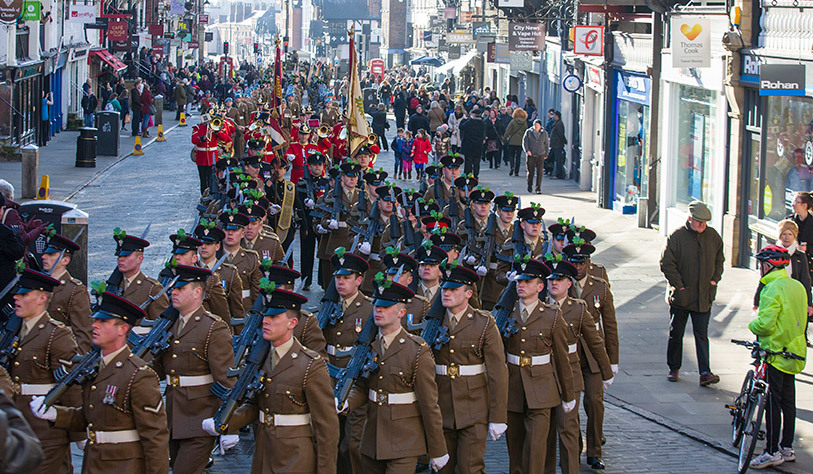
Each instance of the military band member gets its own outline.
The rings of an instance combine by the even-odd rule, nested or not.
[[[14,393],[14,402],[39,439],[45,459],[33,473],[50,474],[67,474],[73,472],[70,450],[71,439],[67,430],[53,427],[46,421],[35,417],[29,407],[33,397],[46,395],[56,382],[54,371],[61,367],[70,370],[73,364],[72,359],[78,352],[78,347],[69,328],[62,323],[52,319],[47,311],[48,303],[59,281],[47,275],[25,268],[22,273],[14,300],[16,315],[23,320],[18,339],[18,351],[9,367],[9,374],[19,390]],[[78,406],[81,402],[79,389],[75,386],[57,402],[65,406]]]
[[[249,223],[249,218],[235,209],[222,213],[219,217],[225,236],[222,242],[223,251],[229,253],[226,262],[235,266],[238,270],[242,285],[243,308],[247,311],[253,304],[257,297],[259,290],[259,282],[262,277],[259,255],[255,251],[244,249],[241,245],[245,232],[245,228]]]
[[[228,138],[223,131],[213,131],[208,122],[204,121],[194,126],[191,140],[194,146],[195,160],[199,173],[200,189],[201,195],[204,195],[206,191],[210,186],[212,167],[218,159],[218,140],[224,140]]]
[[[204,292],[205,295],[203,305],[204,309],[213,314],[225,314],[224,320],[230,321],[230,313],[227,296],[223,287],[217,275],[213,273],[206,281]],[[171,234],[170,239],[173,243],[173,257],[176,265],[191,266],[198,266],[198,249],[203,243],[199,240],[191,236],[184,234]]]
[[[259,255],[260,260],[269,259],[276,263],[281,262],[286,254],[277,235],[273,232],[269,233],[264,232],[263,224],[267,214],[266,210],[257,203],[251,205],[251,201],[238,207],[238,211],[244,214],[249,218],[249,222],[245,229],[245,235],[241,243],[242,247],[246,249],[255,251]]]
[[[297,202],[303,204],[299,209],[299,217],[302,224],[300,228],[300,270],[304,282],[303,291],[309,291],[313,276],[314,258],[318,236],[315,227],[318,218],[311,214],[321,215],[322,211],[314,211],[316,201],[324,195],[330,182],[324,175],[326,156],[320,153],[312,153],[307,158],[308,173],[300,181],[297,185],[297,192],[299,196]],[[313,196],[308,194],[308,185],[312,189]]]
[[[353,388],[348,399],[348,409],[365,408],[367,415],[361,446],[362,460],[365,473],[413,474],[419,456],[428,454],[431,468],[436,471],[442,469],[449,459],[444,440],[442,415],[438,403],[438,391],[434,374],[434,363],[430,348],[420,337],[409,334],[402,326],[400,321],[406,314],[405,304],[414,294],[410,289],[389,281],[389,287],[378,286],[375,293],[375,323],[378,328],[378,336],[372,345],[378,359],[378,368],[367,378],[360,379]]]
[[[310,312],[300,309],[297,318],[298,321],[293,333],[294,337],[305,347],[315,352],[327,360],[326,341],[318,322],[315,316]],[[275,283],[278,288],[289,291],[293,291],[296,279],[301,278],[301,274],[295,270],[279,265],[272,265],[269,270],[265,272],[266,276],[270,281]]]
[[[209,391],[215,381],[230,389],[235,379],[227,377],[226,373],[233,363],[232,336],[227,324],[221,318],[206,311],[202,306],[206,280],[212,275],[209,270],[196,267],[178,266],[175,270],[180,277],[172,290],[172,305],[180,314],[177,323],[172,329],[173,339],[168,349],[151,361],[149,365],[159,376],[167,381],[166,395],[167,413],[170,434],[169,451],[173,473],[199,473],[205,468],[216,439],[202,429],[201,422],[206,418],[213,416],[220,404],[220,400]]]
[[[81,353],[87,352],[91,345],[91,335],[90,300],[87,287],[79,280],[75,278],[68,272],[67,267],[71,262],[73,254],[78,251],[81,247],[71,240],[59,234],[55,234],[48,239],[48,245],[42,256],[43,270],[60,281],[60,285],[54,288],[53,294],[48,307],[48,313],[54,319],[61,322],[70,327]]]
[[[235,129],[231,136],[233,144],[233,155],[239,159],[243,158],[245,151],[245,143],[244,134],[246,122],[238,107],[233,107],[233,100],[231,97],[227,97],[224,101],[224,116],[231,120]]]
[[[331,259],[331,263],[336,270],[335,275],[336,288],[341,300],[342,315],[335,325],[329,325],[323,329],[330,364],[340,368],[346,367],[350,359],[352,348],[372,311],[372,300],[359,291],[361,285],[369,266],[363,257],[346,252],[340,247]],[[342,440],[340,446],[340,463],[345,469],[349,463],[353,472],[362,472],[361,456],[359,449],[365,418],[365,410],[351,410],[347,413],[346,421],[342,420]]]
[[[145,275],[140,269],[144,259],[144,249],[150,245],[148,241],[129,235],[113,235],[117,243],[116,253],[118,269],[123,275],[120,290],[120,296],[138,306],[141,305],[160,293],[163,289],[158,281]],[[145,307],[148,319],[157,319],[160,315],[169,305],[169,298],[163,294]]]
[[[324,249],[320,246],[320,252],[317,256],[321,259],[332,260],[332,255],[335,250],[341,247],[347,249],[351,248],[352,240],[349,232],[352,222],[348,226],[348,221],[351,217],[350,212],[353,206],[358,200],[358,178],[362,168],[357,163],[347,162],[340,166],[341,173],[340,184],[341,182],[342,209],[338,219],[333,219],[330,213],[324,211],[321,221],[317,226],[317,232],[325,236],[326,243]],[[328,208],[333,208],[333,190],[325,193],[321,202]],[[336,269],[332,268],[330,275],[334,273]],[[328,283],[323,281],[325,289]]]
[[[574,390],[578,392],[584,390],[584,384],[582,376],[582,361],[599,368],[605,389],[613,382],[613,376],[602,338],[594,325],[584,300],[576,299],[568,295],[578,271],[569,261],[550,261],[551,274],[547,277],[549,301],[551,305],[559,307],[567,327],[568,354],[574,382]],[[563,474],[574,474],[579,472],[579,459],[580,455],[579,442],[580,430],[578,414],[579,399],[577,395],[575,409],[566,414],[561,406],[557,406],[554,411],[547,443],[546,472],[555,472],[556,436],[558,432],[559,440],[560,465]]]
[[[508,372],[502,339],[491,314],[485,311],[474,309],[468,302],[473,293],[473,288],[479,279],[477,274],[460,265],[447,263],[442,266],[443,273],[441,295],[442,303],[447,312],[442,325],[447,326],[450,341],[439,349],[433,348],[439,403],[443,417],[443,429],[450,460],[441,472],[458,473],[485,473],[486,436],[497,441],[507,428]]]
[[[544,447],[547,440],[553,409],[561,404],[565,413],[571,412],[576,405],[572,371],[568,357],[567,326],[562,317],[560,310],[539,300],[539,293],[544,289],[545,279],[551,272],[543,262],[532,259],[524,259],[514,264],[519,301],[513,309],[512,316],[517,322],[520,330],[505,341],[509,375],[508,420],[507,441],[509,457],[510,471],[534,474],[544,472],[546,457]]]
[[[461,172],[460,168],[464,163],[464,158],[459,155],[449,155],[442,157],[440,161],[442,165],[440,179],[441,179],[440,194],[438,197],[436,194],[434,185],[429,186],[425,194],[425,198],[448,203],[451,196],[451,188],[457,178],[459,178]]]
[[[243,303],[243,288],[239,270],[234,265],[223,262],[214,274],[226,293],[228,308],[228,314],[221,316],[229,325],[232,318],[242,318],[246,312]],[[193,233],[202,243],[198,248],[198,266],[205,269],[212,270],[218,259],[217,255],[220,250],[222,241],[225,237],[225,232],[215,226],[214,221],[202,220]]]
[[[319,151],[317,146],[310,142],[311,130],[305,122],[298,127],[298,141],[289,145],[286,151],[291,167],[290,181],[297,184],[304,174],[304,167],[308,156],[313,153]]]
[[[606,281],[588,274],[589,256],[595,251],[595,247],[589,244],[575,243],[567,246],[562,250],[567,260],[577,268],[576,282],[572,290],[576,297],[584,300],[596,326],[604,340],[605,348],[610,362],[613,375],[617,375],[619,360],[619,345],[617,323],[612,294]],[[601,374],[598,367],[588,365],[586,361],[582,361],[582,373],[584,381],[584,409],[587,416],[586,436],[587,454],[587,463],[595,469],[602,469],[604,464],[601,459],[603,432],[604,406],[604,389]]]
[[[332,386],[325,361],[319,354],[303,346],[293,335],[297,326],[302,305],[308,298],[286,290],[278,289],[270,291],[263,287],[262,292],[265,301],[262,334],[263,339],[271,342],[271,349],[263,364],[263,384],[256,397],[242,405],[234,414],[230,422],[231,431],[258,421],[251,472],[256,474],[273,472],[336,473],[339,424],[332,398]],[[204,430],[215,436],[214,421],[210,417],[202,422]]]
[[[133,304],[111,293],[104,293],[99,309],[93,315],[93,343],[101,348],[101,359],[97,375],[82,386],[82,404],[78,407],[55,406],[43,411],[43,397],[36,397],[29,403],[35,416],[53,423],[54,427],[74,431],[88,431],[88,443],[84,452],[82,473],[166,473],[169,469],[169,437],[166,414],[157,376],[144,361],[131,353],[127,345],[127,338],[132,326],[144,316],[144,312]]]

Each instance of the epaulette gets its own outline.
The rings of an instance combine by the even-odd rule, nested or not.
[[[540,301],[540,304],[544,307],[542,308],[549,309],[555,311],[559,309],[559,307],[557,306],[544,301]]]
[[[304,346],[302,346],[301,354],[302,353],[306,355],[312,359],[317,359],[321,357],[318,353]]]
[[[78,286],[82,286],[84,285],[82,281],[74,277],[71,277],[70,280],[72,283]]]
[[[242,251],[243,251],[248,255],[252,255],[256,258],[259,263],[260,259],[259,254],[257,251],[243,248]]]
[[[425,296],[416,294],[412,297],[415,299],[417,299],[424,302],[428,302],[428,300]]]
[[[399,341],[402,340],[408,340],[414,343],[418,346],[426,346],[427,344],[425,340],[418,335],[415,335],[410,333],[406,333],[407,337],[405,338],[400,338]]]
[[[59,328],[63,327],[67,327],[66,326],[63,322],[50,318],[50,314],[46,322],[48,322]]]

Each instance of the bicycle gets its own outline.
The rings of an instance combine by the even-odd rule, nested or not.
[[[769,356],[780,356],[791,359],[804,360],[804,358],[786,351],[775,352],[760,347],[758,341],[752,342],[731,339],[732,343],[751,349],[751,354],[755,368],[748,371],[742,385],[741,391],[732,404],[725,405],[729,410],[733,418],[732,423],[732,445],[739,448],[738,463],[738,472],[742,474],[748,471],[757,440],[765,438],[765,432],[761,427],[769,385],[766,380],[767,360]]]

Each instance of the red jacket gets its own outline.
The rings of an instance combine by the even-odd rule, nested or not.
[[[193,128],[192,142],[195,146],[196,158],[195,162],[199,166],[212,166],[216,162],[218,157],[217,152],[217,145],[218,139],[225,140],[229,139],[222,130],[216,133],[212,133],[208,141],[206,137],[208,125],[204,123],[200,123]]]
[[[428,156],[432,149],[431,143],[428,139],[424,138],[417,138],[413,141],[412,150],[413,160],[415,164],[428,164]]]
[[[145,115],[150,113],[150,107],[153,103],[153,99],[151,94],[149,90],[145,88],[141,94],[141,112]]]
[[[318,146],[308,143],[304,145],[298,143],[294,143],[289,145],[286,152],[287,155],[293,155],[291,162],[291,176],[290,180],[295,184],[297,184],[299,179],[304,175],[304,168],[306,161],[308,155],[318,150]]]

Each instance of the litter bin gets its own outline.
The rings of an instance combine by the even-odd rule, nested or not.
[[[75,166],[85,168],[95,168],[96,164],[96,152],[97,140],[96,136],[98,129],[91,127],[79,127],[80,134],[77,140],[76,161]]]
[[[161,95],[153,96],[154,102],[153,104],[156,111],[156,113],[153,118],[154,124],[156,127],[163,124],[162,115],[163,117],[164,103],[164,96]]]
[[[96,150],[96,154],[102,156],[118,156],[120,147],[120,116],[119,112],[109,111],[103,111],[96,114],[97,139]]]
[[[379,102],[378,93],[377,89],[373,88],[365,88],[362,92],[363,96],[364,108],[364,112],[365,114],[370,112],[370,105],[377,105]]]
[[[53,224],[56,232],[76,242],[82,248],[77,252],[75,252],[67,268],[71,275],[87,285],[88,265],[88,214],[77,208],[76,204],[62,201],[44,200],[30,201],[20,205],[19,212],[21,217],[25,222],[34,219],[40,219],[45,223]],[[29,245],[29,249],[41,265],[41,257],[46,247],[46,238],[41,234],[36,240]]]

